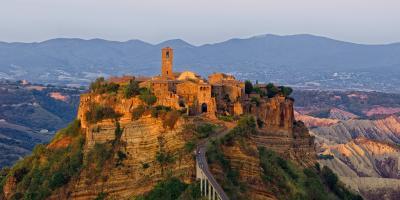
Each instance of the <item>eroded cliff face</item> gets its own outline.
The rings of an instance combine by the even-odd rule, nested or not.
[[[398,199],[400,196],[399,190],[400,184],[400,169],[399,165],[400,151],[400,147],[386,143],[361,137],[343,144],[331,145],[326,145],[322,147],[324,150],[323,154],[328,155],[333,155],[333,159],[319,160],[320,163],[329,167],[337,173],[342,181],[350,187],[362,194],[365,199],[376,199],[378,196],[382,199]]]
[[[229,146],[222,146],[222,150],[224,155],[230,162],[231,167],[238,171],[238,180],[241,184],[245,184],[246,189],[240,196],[245,199],[260,200],[272,200],[277,198],[271,191],[262,179],[262,172],[260,162],[258,155],[257,146],[255,142],[249,139],[246,143],[246,148],[243,148],[243,146],[236,142]],[[226,172],[220,165],[214,163],[210,165],[211,171],[217,177],[218,182],[223,183],[223,177]]]
[[[90,107],[93,103],[110,106],[116,111],[122,115],[118,121],[122,130],[122,134],[120,138],[120,144],[117,150],[123,153],[126,157],[123,161],[117,164],[111,161],[106,161],[99,174],[93,174],[93,168],[84,168],[81,172],[79,176],[53,194],[50,199],[94,199],[101,193],[107,194],[107,198],[122,199],[126,199],[143,194],[151,190],[158,181],[168,176],[175,176],[188,183],[194,181],[195,162],[191,153],[185,151],[184,146],[187,141],[185,137],[184,130],[185,125],[191,122],[180,118],[176,123],[173,129],[166,127],[161,119],[151,117],[149,113],[137,120],[131,120],[132,109],[141,104],[139,100],[134,98],[130,99],[126,99],[110,97],[105,98],[97,95],[83,95],[81,103],[79,108],[78,117],[81,121],[86,136],[85,149],[86,154],[91,151],[96,143],[103,144],[115,140],[116,121],[112,119],[103,120],[96,123],[89,123],[85,117],[85,113],[91,109]],[[161,164],[156,157],[160,151],[173,157],[173,162]],[[88,166],[92,162],[86,155],[84,159]],[[116,155],[110,160],[115,160]]]
[[[323,154],[327,155],[329,154],[334,156],[334,159],[321,160],[322,163],[336,170],[340,176],[357,177],[357,176],[362,177],[391,178],[400,179],[400,168],[399,164],[400,160],[400,148],[390,144],[361,137],[347,143],[328,146],[325,145]]]
[[[397,144],[395,143],[400,143],[400,118],[395,116],[391,116],[386,118],[377,120],[363,120],[353,119],[345,121],[329,126],[312,129],[312,132],[314,132],[320,137],[324,138],[328,140],[332,143],[345,143],[360,136],[366,137],[367,138]]]

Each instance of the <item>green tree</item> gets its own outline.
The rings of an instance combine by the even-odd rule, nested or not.
[[[130,97],[138,95],[140,93],[139,86],[138,82],[134,80],[130,80],[129,84],[125,86],[124,91],[124,97],[126,98],[130,98]]]
[[[247,94],[251,94],[253,90],[253,86],[251,82],[252,81],[246,80],[245,83],[245,93]]]
[[[274,97],[277,93],[278,95],[279,90],[273,83],[269,83],[268,85],[267,83],[267,96],[270,98]]]
[[[290,87],[280,86],[279,88],[283,96],[287,97],[290,96],[293,91],[294,90]]]
[[[151,106],[155,104],[157,100],[156,96],[151,92],[152,91],[146,88],[141,88],[140,93],[140,94],[139,98],[149,106]]]
[[[179,197],[185,190],[188,186],[187,185],[176,178],[170,178],[157,184],[152,191],[150,191],[147,195],[142,198],[144,200],[157,200],[161,199],[166,200],[175,200],[179,198]]]

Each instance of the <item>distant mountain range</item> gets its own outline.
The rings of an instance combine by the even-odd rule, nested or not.
[[[86,84],[98,76],[133,74],[151,75],[158,74],[160,63],[160,48],[167,46],[174,48],[175,52],[175,71],[191,70],[203,75],[218,71],[231,73],[242,79],[258,80],[262,82],[276,82],[301,87],[337,89],[357,89],[397,91],[398,77],[400,70],[400,43],[381,45],[367,45],[345,42],[317,36],[303,34],[299,35],[280,36],[267,34],[244,39],[232,39],[219,43],[194,46],[180,39],[170,40],[154,45],[138,40],[131,40],[124,42],[109,41],[100,39],[85,40],[79,39],[54,39],[36,43],[10,43],[0,42],[0,79],[26,79],[37,82],[63,84]]]

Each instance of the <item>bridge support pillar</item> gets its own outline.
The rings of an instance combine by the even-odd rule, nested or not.
[[[211,199],[211,194],[213,189],[212,188],[210,183],[209,185],[208,198],[209,199]]]
[[[216,191],[213,190],[212,195],[212,200],[215,200],[215,195]]]
[[[202,184],[203,180],[204,179],[200,178],[200,190],[202,195],[203,191],[203,182]]]

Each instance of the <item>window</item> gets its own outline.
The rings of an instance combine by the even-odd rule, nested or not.
[[[167,51],[166,53],[166,57],[168,60],[169,56],[169,51]]]

